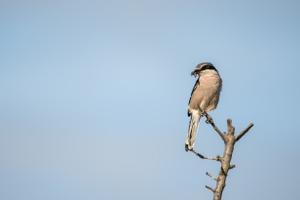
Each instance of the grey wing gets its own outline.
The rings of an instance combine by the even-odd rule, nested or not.
[[[189,105],[191,101],[191,99],[195,90],[196,90],[199,85],[199,80],[197,80],[194,85],[193,89],[190,96],[188,104]],[[189,113],[189,109],[187,112],[188,117],[189,116],[192,114]]]

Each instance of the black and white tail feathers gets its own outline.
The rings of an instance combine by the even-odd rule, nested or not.
[[[195,143],[197,131],[199,124],[199,120],[200,122],[201,115],[197,113],[191,113],[187,137],[185,143],[185,150],[188,151],[192,150]]]

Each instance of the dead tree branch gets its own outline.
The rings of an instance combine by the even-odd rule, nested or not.
[[[209,115],[205,112],[203,115],[205,116],[207,120],[206,119],[206,123],[209,123],[218,134],[222,139],[225,143],[225,134],[220,131],[220,130],[215,124],[211,116]]]
[[[193,149],[190,151],[195,154],[197,156],[202,159],[211,160],[217,161],[221,161],[221,157],[220,156],[212,157],[207,157],[197,152]]]
[[[253,123],[250,123],[247,128],[240,133],[236,138],[236,142],[244,136],[254,125]]]
[[[208,172],[206,172],[206,175],[213,179],[213,180],[217,181],[218,179],[218,178],[212,175]]]
[[[213,177],[212,175],[207,172],[206,175],[207,175],[212,178],[216,181],[216,185],[214,189],[208,186],[204,186],[207,187],[205,188],[213,192],[213,200],[221,200],[222,198],[222,194],[226,184],[226,180],[229,170],[235,168],[235,165],[231,164],[231,161],[234,149],[235,143],[241,139],[254,125],[251,123],[242,131],[236,136],[235,135],[235,129],[233,125],[232,124],[232,120],[230,119],[227,120],[227,132],[222,133],[218,127],[215,124],[211,116],[206,113],[203,115],[207,118],[206,122],[210,124],[223,141],[225,145],[224,149],[223,156],[218,156],[214,158],[209,158],[201,154],[196,152],[195,150],[191,150],[192,152],[200,158],[203,159],[219,161],[221,165],[219,173],[217,177]]]

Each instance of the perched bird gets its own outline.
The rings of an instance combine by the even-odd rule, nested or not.
[[[217,69],[211,63],[205,62],[206,63],[201,63],[197,65],[195,69],[192,71],[191,75],[194,75],[197,79],[193,89],[189,100],[188,109],[188,115],[190,119],[187,137],[185,143],[185,151],[189,151],[193,150],[194,142],[195,144],[196,135],[200,119],[203,115],[210,111],[215,109],[217,106],[222,86],[222,80]]]

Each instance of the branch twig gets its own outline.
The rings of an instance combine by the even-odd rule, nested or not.
[[[237,166],[233,164],[232,166],[231,164],[229,168],[230,170],[235,168]]]
[[[212,117],[208,114],[206,113],[204,113],[204,115],[206,118],[206,123],[209,123],[218,134],[222,139],[225,143],[225,134],[220,131],[220,130],[215,124]]]
[[[217,181],[218,179],[218,178],[212,175],[208,172],[206,172],[206,175],[213,179],[213,180]]]
[[[215,193],[215,190],[213,189],[209,186],[205,185],[205,188],[209,190],[214,193]]]
[[[207,157],[197,152],[193,149],[189,151],[193,152],[193,153],[197,156],[202,159],[211,160],[217,161],[221,161],[223,159],[219,156],[213,157]]]
[[[241,132],[236,138],[236,142],[242,138],[254,125],[253,123],[250,123],[247,128],[246,128],[242,131]]]

